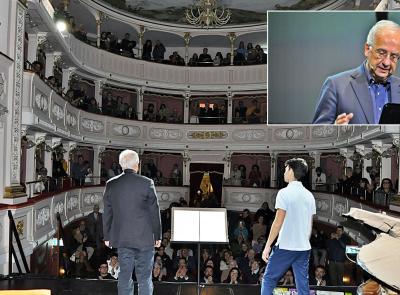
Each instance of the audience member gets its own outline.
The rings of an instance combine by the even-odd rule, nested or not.
[[[108,271],[108,264],[106,263],[101,263],[99,269],[98,268],[99,274],[98,279],[103,280],[111,280],[115,279]]]
[[[326,185],[326,174],[322,172],[322,168],[321,167],[317,167],[315,170],[316,174],[315,185],[315,189],[318,191],[325,191],[327,190]]]
[[[111,278],[117,279],[120,271],[120,266],[118,258],[118,256],[114,254],[114,255],[111,256],[109,260],[107,260],[108,269],[108,273],[113,277]]]
[[[313,276],[310,276],[309,284],[311,285],[320,286],[325,286],[327,285],[325,277],[326,274],[325,267],[321,265],[317,265],[315,269],[314,274]]]
[[[323,265],[325,265],[327,252],[325,243],[326,239],[326,237],[323,230],[319,230],[319,232],[316,228],[312,228],[312,233],[310,238],[310,242],[312,249],[313,260],[314,266]]]
[[[153,267],[152,278],[153,283],[155,281],[159,282],[166,281],[168,280],[167,273],[167,272],[166,268],[161,266],[160,264],[156,263],[155,263]]]
[[[85,177],[87,172],[87,167],[85,164],[85,163],[84,159],[82,155],[78,155],[78,161],[73,163],[71,169],[71,176],[74,182],[75,187],[76,186],[80,186],[84,185],[85,181]]]
[[[393,184],[390,178],[383,178],[381,184],[381,186],[375,191],[374,202],[375,204],[383,206],[388,206],[393,199],[396,194],[395,190],[393,188]]]
[[[239,268],[235,267],[232,267],[229,272],[228,277],[225,281],[224,279],[224,283],[236,285],[241,283],[242,282],[241,277],[241,272]]]
[[[99,212],[99,206],[100,205],[96,204],[93,207],[93,212],[92,212],[87,216],[88,228],[89,235],[94,239],[94,244],[96,248],[96,250],[100,250],[102,248],[103,244],[103,224],[102,213]]]
[[[249,185],[253,187],[260,187],[261,185],[261,180],[262,178],[259,166],[255,164],[255,165],[252,166],[252,169],[249,174]]]
[[[331,238],[326,241],[327,250],[328,258],[328,267],[330,280],[329,280],[332,285],[337,286],[342,286],[343,284],[344,267],[344,263],[346,259],[345,252],[347,240],[343,234],[343,227],[338,226],[335,232],[331,233]]]
[[[152,55],[155,62],[162,62],[164,59],[164,55],[166,51],[165,47],[164,46],[160,41],[161,40],[156,40],[156,43],[153,49]]]
[[[208,53],[208,49],[207,48],[203,48],[203,50],[202,54],[200,54],[198,62],[201,63],[206,63],[211,62],[213,61],[211,57]]]
[[[231,172],[231,185],[236,186],[241,186],[241,172],[238,168],[238,165],[234,165],[233,168],[233,170]]]
[[[151,60],[152,48],[153,50],[152,41],[150,40],[146,40],[145,44],[143,46],[142,55],[142,59],[145,60],[149,61]]]

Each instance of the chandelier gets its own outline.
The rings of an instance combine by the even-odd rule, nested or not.
[[[217,3],[218,0],[196,0],[197,3],[190,8],[191,9],[186,9],[186,18],[189,23],[195,26],[206,27],[206,28],[213,27],[221,26],[227,24],[230,19],[231,15],[231,11],[228,9],[226,9],[222,6],[218,6]]]

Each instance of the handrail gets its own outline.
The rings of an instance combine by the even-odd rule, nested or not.
[[[9,224],[9,243],[8,272],[10,276],[12,273],[12,259],[14,256],[14,260],[18,269],[18,271],[21,275],[22,271],[13,243],[13,234],[18,247],[18,248],[26,273],[30,273],[29,267],[25,257],[21,242],[18,233],[14,220],[11,210],[8,210]]]

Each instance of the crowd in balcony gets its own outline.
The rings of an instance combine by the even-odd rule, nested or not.
[[[137,58],[136,54],[138,42],[132,39],[129,33],[125,33],[124,38],[119,39],[115,33],[108,31],[103,31],[100,35],[100,48],[116,54],[132,58]],[[142,46],[141,57],[143,60],[175,65],[181,66],[185,66],[185,59],[175,50],[167,59],[165,56],[166,48],[160,40],[153,40],[147,39]],[[265,64],[267,61],[267,56],[259,44],[254,46],[250,41],[246,46],[244,42],[240,41],[238,47],[234,50],[233,65],[244,65]],[[202,53],[194,53],[187,64],[190,66],[224,66],[231,65],[231,53],[226,53],[225,58],[221,52],[217,52],[214,58],[208,53],[208,48],[204,48]],[[66,22],[68,31],[78,39],[93,45],[97,45],[97,42],[91,41],[88,37],[83,25],[77,25],[74,17],[64,10],[62,6],[55,11],[55,20],[63,20]]]
[[[267,173],[261,173],[259,165],[255,164],[251,165],[251,169],[247,176],[247,170],[246,166],[242,164],[240,165],[234,164],[232,170],[230,174],[230,178],[225,181],[226,185],[236,186],[249,187],[253,187],[266,188],[270,187],[270,178]]]
[[[57,81],[54,76],[50,76],[46,79],[43,78],[43,66],[40,62],[36,61],[31,65],[31,70],[38,74],[52,89],[60,95],[73,106],[91,113],[107,115],[119,118],[137,120],[137,111],[133,103],[116,94],[109,89],[103,90],[102,97],[102,107],[100,107],[96,99],[88,94],[82,84],[77,81],[72,81],[69,88],[64,95],[61,85],[61,81]],[[215,103],[211,97],[202,104],[199,100],[195,101],[190,111],[190,123],[211,124],[226,124],[227,120],[227,111],[225,102]],[[145,108],[143,111],[143,121],[175,123],[183,123],[183,118],[181,110],[175,103],[173,107],[169,107],[168,101],[159,103],[158,109],[156,109],[155,103],[145,103]],[[261,112],[260,102],[256,99],[253,99],[249,102],[239,101],[237,106],[233,109],[232,123],[246,123],[251,124],[264,123],[266,119],[266,113],[264,116]]]
[[[165,103],[161,103],[157,111],[154,104],[155,103],[148,103],[146,108],[144,109],[143,114],[143,120],[146,121],[158,122],[177,123],[183,123],[183,119],[177,108],[174,108],[170,109]]]
[[[210,245],[202,246],[201,252],[197,254],[197,246],[189,244],[171,244],[171,208],[175,206],[187,206],[186,202],[172,203],[169,209],[161,211],[163,234],[162,244],[155,252],[153,265],[152,278],[154,282],[197,282],[197,273],[199,269],[201,282],[205,284],[260,284],[265,270],[265,264],[261,257],[275,212],[271,210],[266,202],[253,214],[247,208],[240,212],[228,212],[229,225],[229,237],[230,243],[226,245]],[[102,228],[102,215],[99,210],[99,206],[95,205],[92,212],[85,218],[80,220],[72,230],[66,245],[64,258],[62,262],[67,276],[72,276],[113,280],[118,279],[119,269],[118,256],[115,249],[106,248],[103,243]],[[312,254],[310,258],[310,285],[323,286],[340,286],[344,284],[343,280],[346,264],[345,246],[352,242],[343,232],[343,227],[339,226],[328,233],[321,229],[313,228],[310,240],[312,247]],[[289,269],[282,277],[278,286],[294,286],[293,270]],[[197,255],[200,255],[200,265],[197,265]]]
[[[362,172],[360,167],[346,167],[345,172],[337,181],[333,180],[328,181],[326,176],[321,167],[317,167],[316,170],[315,189],[318,191],[326,191],[335,192],[342,195],[350,196],[362,201],[366,201],[381,206],[388,206],[395,196],[397,196],[398,179],[394,182],[389,178],[381,178],[377,169],[373,167],[368,167],[366,170],[368,174],[368,178],[362,176]]]
[[[161,63],[181,66],[185,66],[185,59],[176,50],[166,58],[165,56],[166,48],[160,40],[156,40],[153,46],[153,41],[148,39],[143,45],[141,55],[141,59]],[[119,40],[112,32],[102,32],[100,39],[100,48],[116,54],[128,57],[135,58],[135,51],[137,42],[131,39],[130,34],[126,33],[123,39]],[[238,48],[234,50],[233,63],[235,65],[244,65],[265,64],[267,61],[267,56],[259,44],[254,47],[252,43],[248,43],[246,49],[244,42],[240,41]],[[208,48],[204,48],[201,54],[194,52],[188,63],[189,66],[226,66],[231,65],[231,54],[229,51],[224,57],[221,52],[217,52],[214,58],[208,53]],[[82,40],[82,34],[80,31],[77,38]]]

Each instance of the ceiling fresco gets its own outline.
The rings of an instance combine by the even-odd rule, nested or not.
[[[266,11],[274,9],[310,9],[316,5],[330,0],[250,0],[246,1],[240,0],[219,0],[219,4],[227,8],[231,9],[232,14],[230,22],[228,24],[232,25],[256,23],[262,23],[266,21]],[[185,10],[193,5],[195,1],[191,0],[110,0],[101,0],[117,8],[126,10],[136,15],[154,20],[182,24],[187,24],[185,16]]]

